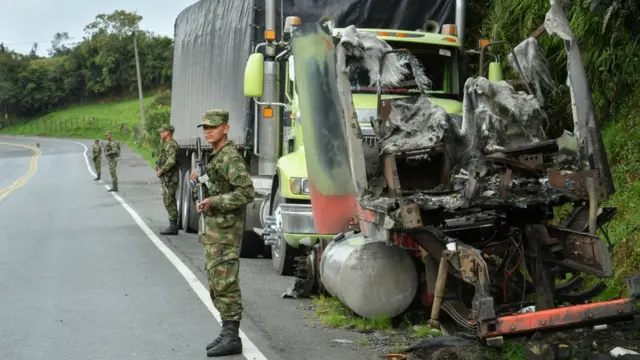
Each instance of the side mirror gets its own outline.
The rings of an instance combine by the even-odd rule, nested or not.
[[[245,67],[244,78],[244,96],[254,98],[258,98],[262,97],[264,88],[264,55],[261,53],[254,53],[250,55]]]
[[[488,76],[488,80],[494,82],[498,82],[503,80],[503,75],[500,63],[496,62],[490,62],[489,65]]]

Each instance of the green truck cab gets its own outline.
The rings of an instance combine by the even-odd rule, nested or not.
[[[244,95],[255,100],[256,106],[260,106],[262,117],[259,121],[274,121],[274,107],[284,107],[285,111],[277,127],[282,129],[279,141],[281,152],[277,162],[270,193],[261,211],[265,219],[262,234],[266,246],[271,248],[273,266],[277,273],[283,275],[292,275],[300,240],[307,237],[314,239],[331,238],[336,234],[317,234],[314,228],[301,124],[304,119],[299,118],[294,65],[295,55],[286,50],[274,58],[283,65],[285,74],[276,78],[280,80],[278,87],[284,87],[284,99],[265,99],[265,83],[271,67],[265,59],[265,55],[257,51],[251,54],[246,64],[244,76]],[[395,49],[407,49],[421,62],[432,84],[428,92],[432,102],[444,108],[458,123],[462,123],[463,58],[464,54],[456,25],[443,25],[441,30],[425,23],[425,31],[405,31],[386,29],[358,29],[359,32],[371,32]],[[377,89],[371,86],[366,70],[353,67],[350,72],[350,80],[354,103],[365,142],[373,147],[376,140],[369,120],[377,112]],[[400,87],[382,89],[382,99],[402,97],[419,91],[410,73],[402,83],[409,83]],[[288,17],[286,21],[285,33],[294,31],[295,25],[300,23],[300,18]],[[493,63],[488,66],[491,80],[500,80],[502,75],[495,72],[501,68]],[[336,42],[340,39],[342,28],[331,29]]]

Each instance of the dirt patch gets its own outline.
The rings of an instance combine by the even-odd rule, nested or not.
[[[424,331],[424,325],[413,325],[409,322],[394,322],[393,327],[382,330],[364,328],[355,322],[350,325],[346,323],[340,327],[358,335],[354,339],[334,339],[331,345],[351,348],[355,350],[365,347],[372,349],[379,354],[381,359],[436,360],[452,359],[463,360],[471,359],[478,360],[511,360],[532,359],[557,360],[610,360],[615,358],[610,355],[610,351],[618,347],[640,352],[640,316],[636,320],[618,323],[602,327],[593,327],[574,329],[558,332],[536,333],[531,336],[525,336],[506,340],[502,348],[489,348],[469,335],[455,334],[457,336],[439,336],[440,334]],[[309,326],[319,328],[332,328],[312,314]],[[538,351],[542,348],[547,350],[547,354],[540,357],[530,357],[532,346]],[[304,310],[315,311],[314,306],[309,306]],[[617,359],[640,359],[632,356]]]

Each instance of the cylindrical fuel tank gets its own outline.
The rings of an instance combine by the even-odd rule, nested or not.
[[[365,318],[373,318],[377,316],[395,317],[405,311],[412,302],[416,294],[418,286],[418,276],[414,263],[406,251],[399,247],[382,240],[369,238],[361,234],[351,233],[346,233],[343,239],[331,242],[323,252],[320,265],[320,272],[322,284],[331,295],[337,298],[346,306],[359,315]]]

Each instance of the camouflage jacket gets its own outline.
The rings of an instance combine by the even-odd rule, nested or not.
[[[244,230],[245,206],[254,200],[254,189],[247,164],[235,148],[232,143],[227,143],[209,158],[204,170],[209,180],[205,183],[205,196],[211,200],[209,210],[205,212],[206,236],[199,236],[199,240],[204,244],[218,243],[231,244],[238,244]],[[197,191],[194,191],[195,199],[197,199]]]
[[[179,149],[178,143],[173,139],[164,142],[163,146],[159,155],[158,164],[160,168],[161,175],[166,175],[174,172],[178,170],[178,166],[177,157]]]
[[[94,160],[99,159],[102,153],[102,147],[99,145],[94,144],[93,147],[93,158]]]
[[[105,144],[105,154],[109,160],[115,159],[115,158],[119,157],[120,153],[120,147],[118,143],[112,139],[113,140],[107,141],[107,142],[106,146]]]

